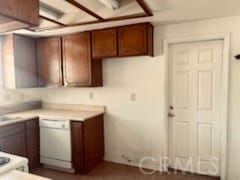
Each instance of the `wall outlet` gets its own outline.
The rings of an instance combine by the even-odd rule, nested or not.
[[[93,100],[94,98],[94,93],[93,92],[89,92],[89,99]]]
[[[130,158],[124,155],[122,155],[122,158],[128,162],[131,163],[132,161]]]
[[[136,94],[135,93],[131,93],[130,96],[130,100],[132,101],[136,101]]]

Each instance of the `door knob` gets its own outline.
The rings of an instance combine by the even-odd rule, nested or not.
[[[172,118],[175,117],[175,114],[169,113],[168,112],[168,117]]]

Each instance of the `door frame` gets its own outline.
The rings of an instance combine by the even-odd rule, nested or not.
[[[227,133],[228,131],[228,108],[229,78],[229,62],[230,56],[229,58],[230,52],[230,35],[229,33],[225,33],[223,34],[219,34],[207,35],[187,37],[183,37],[168,39],[164,40],[164,52],[166,64],[165,81],[166,86],[165,91],[165,125],[164,123],[165,131],[165,136],[166,134],[165,142],[164,144],[166,148],[165,147],[164,157],[169,157],[169,122],[168,118],[169,96],[168,92],[169,87],[169,83],[168,83],[170,79],[169,72],[170,65],[169,56],[169,51],[170,45],[176,44],[187,43],[206,41],[213,40],[222,40],[223,42],[223,53],[222,74],[222,78],[221,101],[221,126],[220,124],[221,130],[221,160],[222,158],[221,165],[220,174],[221,180],[227,180],[227,165],[228,159],[227,155],[228,151],[228,145],[227,141],[228,137]]]

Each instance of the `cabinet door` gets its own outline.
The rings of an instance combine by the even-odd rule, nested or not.
[[[98,59],[110,57],[115,57],[118,55],[117,50],[117,29],[115,28],[111,28],[113,29],[106,29],[102,30],[92,31],[92,56],[94,59]]]
[[[14,135],[5,137],[0,139],[0,143],[1,151],[16,155],[23,156],[23,157],[27,157],[26,150],[26,144],[25,133],[21,133]]]
[[[14,31],[12,30],[22,29],[31,26],[38,26],[39,24],[39,0],[1,0],[0,3],[0,10],[1,14],[0,19],[0,33]]]
[[[62,85],[62,80],[61,61],[62,57],[61,56],[61,38],[55,37],[54,38],[50,38],[42,39],[37,40],[37,54],[38,68],[38,72],[39,82],[40,86],[58,86]]]
[[[84,146],[83,137],[83,124],[80,122],[72,122],[71,124],[72,142],[72,150],[73,162],[73,166],[76,172],[78,173],[83,171],[84,167],[84,155],[83,144]]]
[[[88,32],[78,34],[74,35],[66,36],[63,37],[63,58],[64,80],[64,84],[70,86],[91,86],[92,82],[91,61],[91,56],[90,37],[90,33]]]
[[[84,136],[83,134],[84,140],[83,139],[84,144],[84,168],[85,172],[89,172],[92,169],[103,160],[104,154],[104,132],[103,115],[98,115],[100,116],[97,116],[87,120],[88,121],[84,121],[84,130],[83,128]]]
[[[31,169],[38,166],[39,164],[39,158],[40,148],[39,131],[39,123],[38,119],[34,119],[26,122],[26,126],[27,132],[26,131],[27,147],[27,156],[29,160],[29,164],[30,168]]]
[[[74,120],[71,124],[72,140],[72,150],[73,162],[73,166],[77,173],[87,173],[103,160],[104,154],[104,136],[103,115],[99,115],[99,116],[91,118],[86,121],[82,122],[74,122]]]
[[[136,24],[138,25],[133,25],[121,27],[119,29],[119,56],[130,56],[143,55],[147,54],[147,24]]]
[[[12,20],[17,20],[34,25],[38,26],[39,24],[39,1],[37,0],[9,0],[5,1],[0,1],[0,9],[1,15],[6,15],[4,16],[14,19]],[[1,22],[4,23],[4,22],[5,21]]]

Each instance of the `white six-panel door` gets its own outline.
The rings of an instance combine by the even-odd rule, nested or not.
[[[221,151],[220,126],[220,101],[222,73],[222,63],[223,41],[219,40],[215,41],[205,41],[201,42],[171,45],[169,54],[170,66],[170,74],[169,83],[170,87],[169,100],[169,152],[171,161],[170,166],[171,168],[184,170],[200,174],[219,176],[220,172],[220,165],[221,161],[220,156]]]

